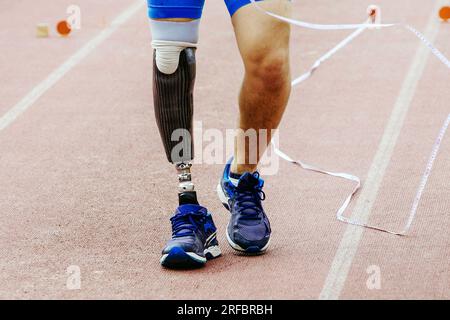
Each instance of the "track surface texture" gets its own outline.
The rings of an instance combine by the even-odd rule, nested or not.
[[[445,136],[408,237],[400,237],[347,225],[336,220],[335,212],[352,188],[351,182],[298,169],[281,159],[278,175],[265,177],[267,199],[264,204],[273,226],[272,243],[266,255],[249,257],[235,254],[225,241],[225,230],[229,216],[214,193],[223,165],[195,164],[193,174],[201,203],[213,211],[223,255],[199,270],[171,271],[159,266],[160,252],[170,234],[169,219],[176,205],[176,173],[166,161],[154,117],[151,85],[152,71],[151,39],[144,2],[136,7],[135,0],[76,1],[82,11],[82,28],[64,39],[55,35],[53,24],[66,16],[66,7],[74,1],[33,1],[17,0],[0,3],[0,117],[4,123],[0,133],[0,298],[130,299],[293,299],[450,298],[450,136]],[[365,215],[370,223],[400,230],[405,223],[434,142],[449,111],[449,70],[430,53],[420,54],[421,42],[402,27],[367,31],[322,66],[311,79],[294,89],[280,131],[280,148],[294,158],[332,170],[351,173],[373,182],[365,184],[346,215]],[[203,129],[216,128],[223,130],[234,127],[237,117],[237,98],[243,71],[228,14],[222,1],[207,1],[202,20],[195,97],[195,121],[202,121]],[[438,21],[435,1],[411,0],[378,0],[384,22],[406,22],[425,32],[443,53],[450,56],[450,25]],[[365,20],[368,0],[303,0],[294,2],[294,18],[317,23],[357,23]],[[347,31],[315,31],[292,27],[292,76],[304,73],[315,60],[351,32]],[[81,273],[81,289],[73,290],[67,287],[69,266],[77,266]],[[395,107],[400,104],[404,116],[390,136],[385,132]],[[35,37],[36,23],[49,21],[52,37],[43,40]],[[388,159],[376,156],[384,141],[392,146]],[[382,177],[369,178],[383,166]]]

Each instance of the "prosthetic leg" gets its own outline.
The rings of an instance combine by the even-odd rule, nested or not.
[[[179,204],[198,204],[197,198],[191,176],[191,171],[193,156],[193,114],[194,110],[193,99],[193,94],[196,72],[195,48],[196,44],[188,41],[196,40],[185,31],[189,28],[184,28],[182,32],[174,30],[168,32],[167,26],[173,27],[174,23],[164,26],[164,22],[158,21],[152,24],[152,33],[161,36],[163,32],[165,37],[171,40],[153,39],[152,44],[154,49],[153,76],[153,91],[155,116],[168,161],[174,164],[177,171],[179,184],[178,188]],[[175,27],[184,27],[177,23]],[[192,23],[183,25],[192,26]],[[183,38],[176,41],[172,39]]]
[[[173,268],[184,268],[201,267],[209,260],[219,257],[221,253],[217,239],[217,229],[214,224],[211,213],[204,207],[198,204],[197,197],[191,177],[191,162],[193,158],[193,93],[196,71],[195,50],[198,39],[198,28],[204,0],[148,0],[150,21],[152,34],[152,46],[154,50],[153,85],[154,108],[156,119],[168,161],[174,164],[178,174],[179,185],[178,190],[179,205],[174,214],[170,219],[172,226],[172,236],[163,249],[160,262],[164,267]]]

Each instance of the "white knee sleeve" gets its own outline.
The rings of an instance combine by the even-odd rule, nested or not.
[[[196,47],[198,40],[198,34],[200,19],[187,22],[178,22],[154,20],[150,20],[152,35],[152,46],[155,50],[156,64],[160,72],[167,74],[173,74],[178,68],[180,52],[186,48],[191,47]]]

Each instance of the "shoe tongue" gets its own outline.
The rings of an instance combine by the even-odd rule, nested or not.
[[[241,198],[240,206],[248,207],[242,210],[243,215],[241,223],[247,225],[254,225],[259,224],[259,218],[260,220],[259,211],[255,210],[257,206],[258,208],[259,198],[258,200],[253,196],[250,195],[255,193],[256,191],[255,187],[259,187],[258,189],[262,188],[264,181],[260,179],[258,174],[253,174],[249,172],[245,172],[240,178],[238,183],[237,190],[243,192],[248,191],[252,192],[245,198]]]
[[[259,185],[260,183],[260,179],[251,173],[249,172],[245,172],[240,178],[238,184],[238,189],[243,190],[253,190],[255,186]]]
[[[203,207],[199,205],[193,204],[183,204],[185,205],[180,205],[177,209],[176,214],[180,213],[184,214],[189,213],[195,213],[206,214],[207,210]]]

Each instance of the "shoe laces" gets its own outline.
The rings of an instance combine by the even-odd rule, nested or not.
[[[263,190],[263,181],[259,179],[259,175],[258,171],[248,175],[248,177],[244,177],[244,182],[240,180],[238,185],[234,191],[234,202],[238,212],[240,213],[243,219],[252,220],[259,220],[261,215],[263,212],[261,205],[261,201],[264,201],[266,196]]]
[[[177,238],[181,237],[194,235],[197,230],[205,223],[206,217],[205,213],[199,211],[195,212],[191,211],[181,212],[178,213],[170,219],[172,224],[172,234],[173,238]]]

